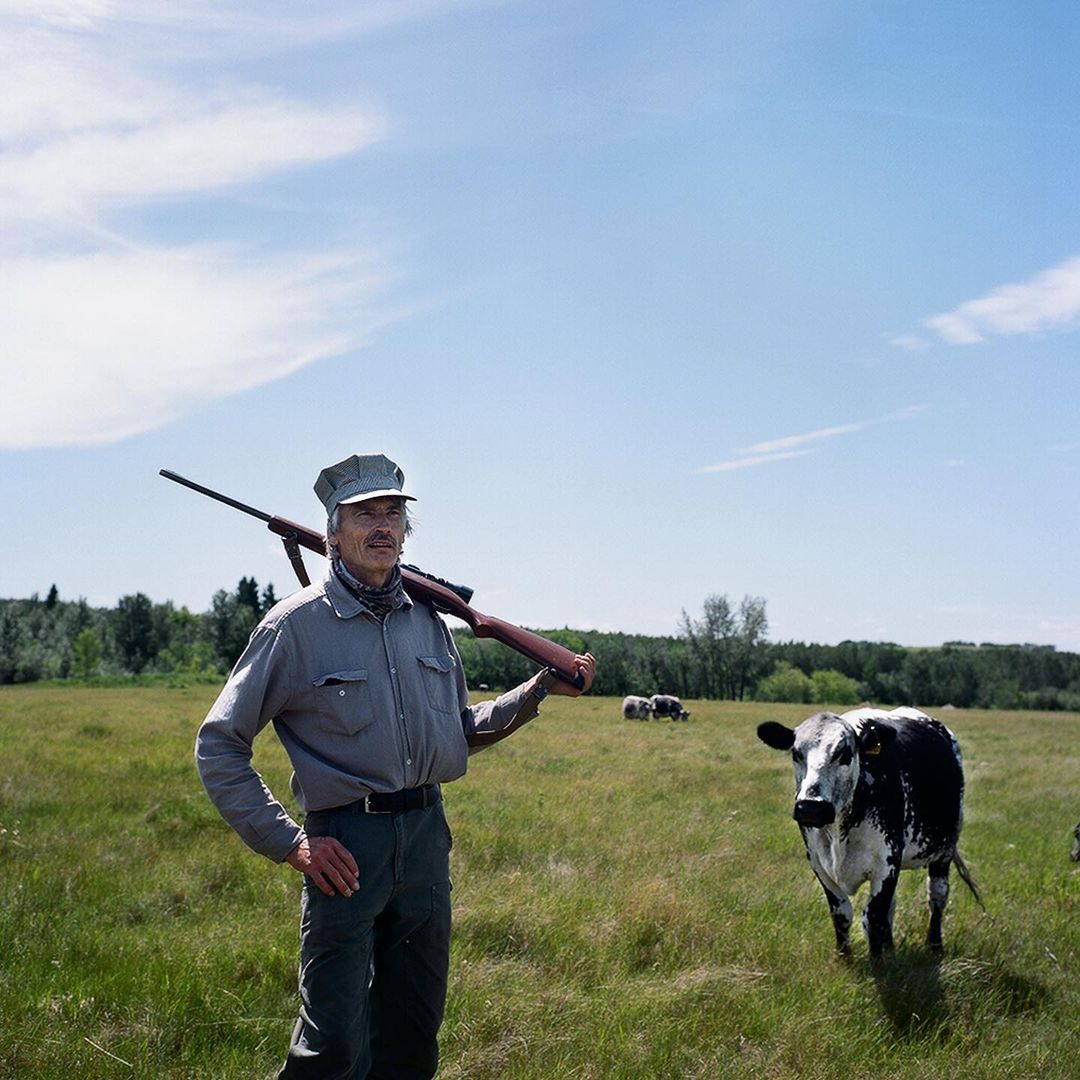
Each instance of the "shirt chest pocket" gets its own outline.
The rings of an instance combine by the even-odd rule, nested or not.
[[[333,672],[317,677],[313,682],[317,709],[325,724],[335,731],[354,734],[370,724],[375,719],[372,708],[367,669],[354,669]]]
[[[457,715],[459,711],[455,673],[455,664],[450,655],[418,656],[421,677],[430,707],[437,712]]]

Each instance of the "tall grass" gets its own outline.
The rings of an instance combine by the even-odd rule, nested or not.
[[[442,1078],[608,1078],[1073,1077],[1080,1026],[1080,875],[1068,856],[1070,830],[1080,816],[1080,715],[956,711],[943,716],[960,738],[968,768],[967,822],[961,845],[987,900],[987,917],[957,880],[945,922],[946,954],[934,959],[921,945],[926,923],[923,875],[903,874],[897,900],[895,955],[875,969],[856,930],[851,962],[834,959],[829,915],[790,818],[791,764],[756,741],[753,728],[766,716],[796,722],[805,707],[695,702],[689,724],[624,722],[613,699],[549,700],[542,717],[507,742],[472,759],[468,776],[444,790],[454,833],[455,932]],[[191,761],[192,738],[215,688],[68,689],[27,687],[0,693],[0,1077],[262,1078],[275,1075],[295,1013],[297,875],[247,852],[206,801]],[[278,795],[288,794],[288,762],[269,732],[258,743],[256,763]]]

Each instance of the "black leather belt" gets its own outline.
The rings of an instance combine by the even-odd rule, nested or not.
[[[426,808],[441,801],[441,793],[438,783],[404,790],[390,793],[373,793],[355,802],[339,808],[342,811],[356,813],[393,813]]]

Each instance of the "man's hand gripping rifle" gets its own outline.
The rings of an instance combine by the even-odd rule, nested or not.
[[[474,590],[464,586],[452,584],[410,565],[402,564],[401,573],[404,588],[415,601],[428,603],[438,611],[455,617],[466,623],[477,638],[490,637],[508,646],[535,663],[550,670],[555,678],[579,690],[584,689],[584,676],[578,671],[575,654],[570,650],[537,634],[497,618],[480,613],[469,605]],[[303,547],[323,556],[327,554],[325,536],[289,520],[268,514],[183,477],[169,470],[161,469],[160,475],[261,520],[281,539],[300,584],[305,587],[310,583],[299,548]],[[550,685],[555,679],[545,680]]]

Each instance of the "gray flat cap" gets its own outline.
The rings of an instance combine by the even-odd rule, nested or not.
[[[411,500],[415,497],[403,491],[404,474],[400,467],[382,454],[354,455],[322,470],[314,486],[315,492],[325,507],[328,518],[337,506],[354,503],[377,497],[395,496]]]

